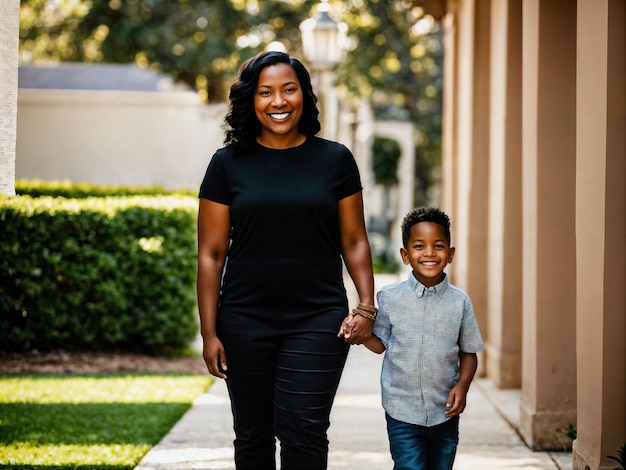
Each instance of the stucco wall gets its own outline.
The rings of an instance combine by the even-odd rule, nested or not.
[[[226,109],[224,105],[202,106],[193,92],[126,92],[112,91],[20,89],[18,98],[16,178],[71,181],[121,185],[159,185],[173,189],[185,188],[196,189],[199,185],[211,155],[224,142],[221,126]]]
[[[19,0],[4,0],[0,6],[0,78],[0,126],[0,194],[14,195],[14,184],[16,133],[17,70],[18,58]]]

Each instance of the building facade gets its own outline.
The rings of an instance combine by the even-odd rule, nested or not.
[[[226,110],[226,104],[202,105],[195,91],[178,86],[162,75],[127,64],[76,64],[62,63],[51,66],[19,66],[19,83],[15,177],[20,179],[65,180],[81,183],[139,186],[160,186],[170,189],[198,189],[212,154],[223,145],[224,135],[221,127]]]
[[[626,151],[626,4],[623,0],[452,0],[421,3],[443,9],[444,47],[443,207],[452,217],[458,251],[451,273],[455,283],[470,292],[486,342],[480,372],[502,388],[521,388],[520,432],[531,449],[555,449],[563,445],[559,430],[575,428],[578,435],[572,446],[574,470],[618,469],[608,455],[615,455],[626,438]]]

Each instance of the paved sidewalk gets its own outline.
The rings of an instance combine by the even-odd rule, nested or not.
[[[393,466],[389,453],[383,412],[380,404],[379,373],[382,357],[372,353],[360,346],[352,346],[331,416],[329,470],[390,470]],[[476,379],[470,389],[467,408],[461,418],[460,441],[455,466],[457,470],[517,469],[522,470],[571,470],[571,453],[533,452],[528,449],[511,425],[518,423],[519,390],[496,390],[487,379]],[[135,470],[207,470],[234,470],[232,442],[234,438],[229,402],[224,382],[218,379],[208,392],[197,399],[192,407],[158,445],[148,452]]]
[[[460,442],[455,463],[454,470],[572,470],[571,452],[532,452],[523,442],[516,430],[519,420],[520,390],[497,390],[488,379],[475,379],[468,394],[467,407],[460,420]],[[393,464],[389,453],[384,414],[380,401],[379,376],[383,356],[372,353],[362,346],[352,346],[333,407],[329,432],[329,470],[392,470]],[[217,380],[208,392],[197,399],[192,407],[158,445],[146,454],[135,470],[234,470],[232,417],[225,382]],[[406,279],[406,272],[398,275],[376,275],[376,290],[384,285]],[[346,280],[349,298],[355,303],[355,293],[351,282]]]

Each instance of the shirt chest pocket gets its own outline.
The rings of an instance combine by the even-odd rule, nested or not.
[[[449,345],[458,343],[461,317],[459,313],[450,308],[446,308],[445,302],[438,301],[438,299],[429,299],[429,302],[425,305],[423,326],[424,334],[428,338],[427,341],[432,341],[436,344]]]

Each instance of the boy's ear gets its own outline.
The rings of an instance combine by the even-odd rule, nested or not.
[[[455,247],[450,247],[449,252],[448,260],[448,264],[450,264],[452,261],[454,257],[455,251]]]
[[[408,251],[403,247],[400,248],[400,253],[402,260],[405,265],[409,265]]]

